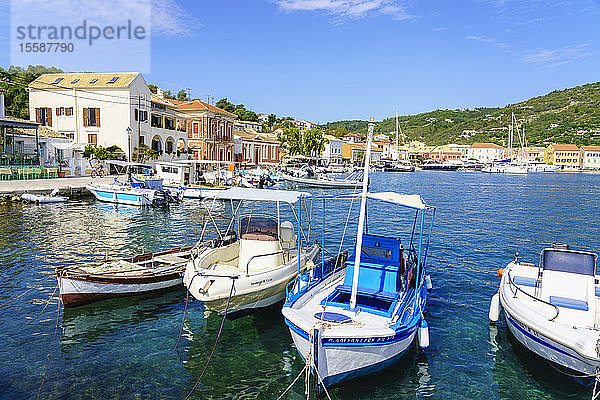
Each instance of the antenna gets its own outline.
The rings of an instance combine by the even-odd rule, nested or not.
[[[191,101],[192,100],[191,93],[192,92],[191,88],[186,88],[184,89],[187,93],[187,97],[188,101]]]

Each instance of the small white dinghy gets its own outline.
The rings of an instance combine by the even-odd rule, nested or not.
[[[501,306],[504,311],[508,326],[514,337],[526,347],[540,356],[560,366],[565,367],[581,375],[592,377],[598,375],[600,364],[600,290],[598,277],[596,273],[596,254],[589,252],[570,250],[567,245],[555,244],[550,248],[546,248],[541,252],[539,265],[521,262],[516,259],[508,264],[503,271],[498,293],[493,296],[488,317],[494,322],[498,320]]]
[[[22,199],[27,201],[41,204],[44,203],[60,203],[68,201],[68,197],[58,196],[59,190],[57,187],[49,195],[35,194],[26,193],[21,196]]]
[[[305,207],[301,199],[311,195],[303,192],[240,188],[236,187],[214,193],[205,201],[226,200],[231,202],[231,220],[223,235],[219,232],[220,238],[216,246],[206,249],[188,263],[184,275],[184,284],[195,298],[203,302],[207,309],[221,313],[227,312],[228,318],[232,319],[271,305],[284,299],[286,285],[310,265],[318,250],[316,243],[302,249],[298,236],[302,237],[305,232],[301,231],[296,236],[293,223],[289,221],[281,221],[282,213],[292,217],[296,215],[293,205],[299,203],[298,213],[302,210],[300,204]],[[217,225],[213,218],[213,210],[207,209],[207,216],[201,237],[209,224]],[[270,210],[265,205],[276,204],[276,210]],[[280,205],[287,205],[291,210],[282,210]]]

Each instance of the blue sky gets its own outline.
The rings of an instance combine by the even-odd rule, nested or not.
[[[395,113],[410,114],[442,108],[501,106],[560,89],[600,80],[600,47],[599,34],[600,0],[461,0],[457,1],[377,0],[153,0],[151,73],[144,74],[146,81],[172,91],[191,87],[193,97],[226,97],[233,103],[241,103],[258,112],[290,115],[315,122],[351,119],[384,118]],[[4,22],[0,30],[0,67],[10,66],[8,46],[9,26]],[[0,21],[7,21],[7,5],[0,5]],[[120,0],[102,0],[118,4]]]

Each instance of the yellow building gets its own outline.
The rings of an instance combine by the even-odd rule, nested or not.
[[[575,144],[550,144],[546,149],[544,156],[544,163],[554,165],[564,170],[575,170],[579,169],[580,163],[580,150]]]

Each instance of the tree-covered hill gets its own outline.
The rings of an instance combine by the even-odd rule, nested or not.
[[[512,112],[514,112],[518,122],[524,127],[528,143],[532,145],[542,145],[547,142],[585,144],[600,144],[600,82],[554,91],[546,95],[533,98],[526,101],[499,108],[484,108],[453,110],[439,110],[413,115],[399,116],[400,127],[407,140],[420,140],[429,144],[460,143],[468,144],[474,142],[489,141],[503,144],[506,140]],[[321,126],[327,130],[344,130],[365,134],[367,130],[367,121],[352,120],[332,122]],[[393,135],[395,128],[395,117],[390,117],[376,124],[375,131]]]

